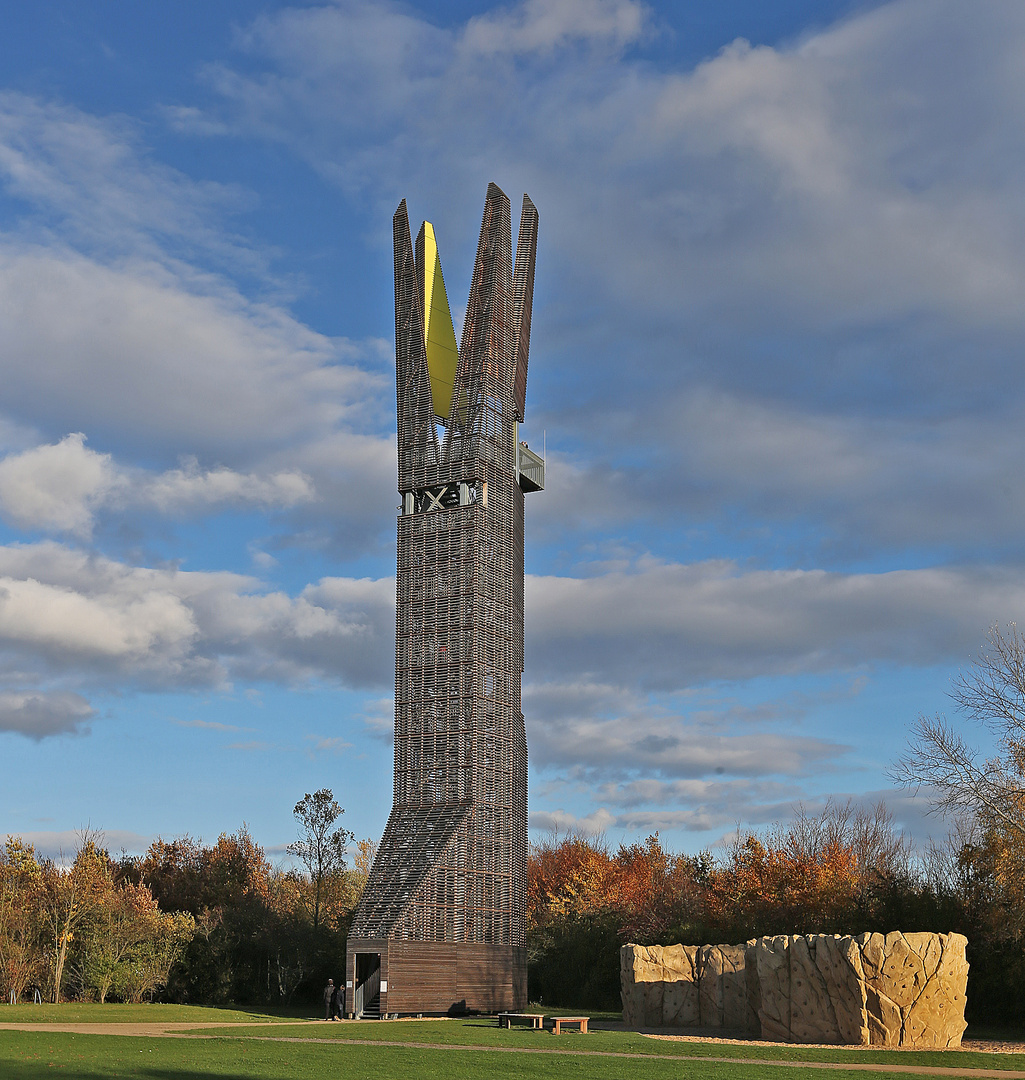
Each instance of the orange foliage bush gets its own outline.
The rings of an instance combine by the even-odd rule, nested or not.
[[[535,932],[564,916],[614,914],[621,937],[650,943],[670,931],[680,935],[691,929],[708,933],[744,930],[756,934],[852,930],[878,883],[909,875],[910,844],[881,804],[868,813],[848,805],[829,804],[817,818],[800,811],[792,822],[772,827],[762,838],[751,832],[739,834],[717,860],[708,851],[697,856],[674,854],[663,847],[658,834],[613,852],[602,838],[554,837],[532,847],[528,867],[528,919]]]
[[[699,880],[707,870],[707,858],[672,854],[664,850],[656,832],[640,844],[622,846],[613,854],[603,840],[574,836],[552,839],[532,846],[528,867],[528,922],[535,931],[563,917],[612,913],[622,921],[622,932],[645,936],[663,931],[681,916],[683,910],[701,903],[703,888]]]

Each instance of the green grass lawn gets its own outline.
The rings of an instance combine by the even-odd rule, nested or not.
[[[982,1068],[1025,1072],[1025,1056],[949,1051],[828,1050],[788,1046],[775,1047],[653,1040],[629,1031],[553,1034],[522,1029],[503,1030],[484,1018],[345,1023],[295,1023],[310,1010],[222,1009],[171,1005],[107,1006],[69,1004],[58,1006],[0,1006],[0,1022],[139,1023],[216,1023],[220,1026],[202,1032],[215,1038],[191,1039],[74,1034],[37,1031],[0,1031],[0,1079],[29,1080],[58,1073],[65,1077],[139,1077],[145,1080],[236,1078],[349,1077],[413,1080],[417,1078],[590,1077],[642,1078],[685,1077],[697,1080],[750,1080],[765,1076],[794,1077],[786,1062],[878,1063],[961,1069]],[[896,1077],[909,1074],[892,1072],[867,1073],[841,1069],[825,1075],[839,1077]],[[717,1060],[726,1058],[752,1060],[750,1065]],[[811,1080],[823,1074],[814,1069],[802,1074]],[[547,1007],[546,1014],[574,1013]],[[410,1044],[440,1044],[441,1050]],[[326,1040],[320,1043],[287,1041],[298,1039]],[[610,1057],[603,1054],[630,1054],[642,1057]],[[518,1048],[541,1053],[509,1053]]]
[[[441,1044],[455,1047],[484,1046],[564,1049],[642,1054],[650,1057],[737,1058],[846,1063],[888,1063],[906,1065],[913,1063],[930,1067],[1000,1069],[1025,1072],[1025,1055],[1001,1055],[964,1051],[917,1051],[824,1049],[792,1045],[768,1046],[737,1043],[730,1044],[654,1040],[633,1032],[592,1030],[585,1036],[572,1032],[556,1037],[550,1033],[521,1028],[499,1029],[493,1020],[369,1021],[351,1024],[296,1025],[283,1022],[260,1032],[266,1038],[315,1038],[343,1042],[361,1041]],[[230,1036],[231,1030],[218,1028],[207,1033]]]
[[[697,1058],[685,1062],[656,1054],[639,1059],[578,1055],[492,1053],[486,1050],[425,1050],[414,1048],[354,1045],[339,1041],[332,1045],[265,1042],[242,1039],[190,1040],[0,1031],[0,1075],[6,1080],[32,1080],[59,1075],[70,1080],[93,1080],[110,1077],[131,1077],[148,1080],[291,1080],[295,1078],[366,1078],[370,1080],[453,1080],[500,1080],[517,1078],[547,1080],[598,1078],[613,1080],[667,1080],[684,1076],[689,1080],[749,1080],[778,1074],[776,1069],[762,1064],[740,1065]],[[838,1080],[866,1080],[867,1076],[898,1080],[909,1075],[885,1072],[869,1074],[841,1069],[827,1073]],[[779,1076],[791,1079],[795,1074],[790,1069],[780,1069]],[[810,1071],[809,1080],[822,1074]],[[912,1063],[906,1054],[901,1064]]]

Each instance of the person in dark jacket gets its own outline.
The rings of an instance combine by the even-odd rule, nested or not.
[[[328,979],[327,984],[324,989],[323,994],[325,1009],[325,1020],[332,1020],[334,1011],[337,1005],[337,992],[332,979]]]

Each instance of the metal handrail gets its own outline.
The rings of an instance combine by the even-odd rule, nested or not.
[[[380,994],[381,970],[378,966],[356,990],[356,1019],[361,1018],[364,1012]]]

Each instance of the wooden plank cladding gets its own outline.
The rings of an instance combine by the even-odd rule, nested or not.
[[[527,1000],[527,959],[524,947],[438,942],[431,943],[388,939],[350,939],[347,946],[348,956],[346,975],[346,1012],[352,1012],[354,1007],[356,954],[376,954],[380,956],[380,978],[382,987],[380,1009],[382,1015],[420,1013],[441,1015],[466,1012],[493,1013],[517,1009]]]

